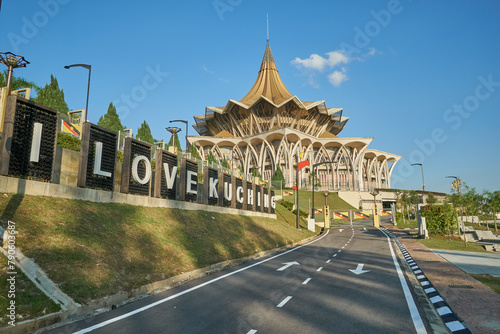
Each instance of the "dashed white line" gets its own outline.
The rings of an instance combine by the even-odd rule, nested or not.
[[[322,270],[323,268],[324,267],[319,267],[316,271],[318,272]]]
[[[331,261],[331,259],[329,259],[325,262],[328,263],[332,262]]]
[[[251,329],[253,330],[251,330],[246,334],[253,334],[257,333],[257,330]]]
[[[308,283],[311,279],[312,278],[307,278],[302,284],[304,285]]]
[[[333,257],[336,257],[337,255],[338,254],[334,254]]]
[[[341,252],[341,250],[338,250],[338,252]]]
[[[277,305],[278,308],[282,308],[292,297],[293,296],[287,296],[282,302]]]

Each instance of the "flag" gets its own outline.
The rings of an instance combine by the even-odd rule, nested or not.
[[[298,167],[299,172],[302,168],[303,168],[310,165],[309,160],[304,160],[306,161],[299,162]]]
[[[297,187],[295,186],[292,187],[293,190],[297,190]]]
[[[62,120],[61,132],[62,132],[74,135],[79,137],[80,135],[81,126],[77,125],[67,122],[64,120]]]
[[[355,212],[355,217],[357,218],[361,218],[365,219],[369,218],[369,216],[361,212]]]
[[[283,196],[291,196],[294,194],[286,191],[285,190],[283,194],[285,195]]]
[[[322,211],[318,209],[314,209],[315,213],[318,214],[322,214]]]
[[[347,216],[343,214],[338,212],[334,212],[334,219],[348,219],[348,217]]]

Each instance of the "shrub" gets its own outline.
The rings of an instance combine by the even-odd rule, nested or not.
[[[69,134],[61,132],[59,132],[57,136],[57,146],[64,148],[65,148],[76,151],[80,151],[81,144],[81,140],[79,138]]]
[[[426,205],[421,212],[422,216],[426,218],[426,222],[427,228],[431,235],[444,235],[448,233],[448,229],[452,233],[456,228],[456,213],[454,208],[450,205]]]

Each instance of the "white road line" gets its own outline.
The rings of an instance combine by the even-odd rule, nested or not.
[[[253,334],[257,333],[257,330],[251,329],[253,330],[251,330],[246,334]]]
[[[329,259],[325,262],[328,263],[332,262],[331,261],[331,259]]]
[[[318,272],[322,270],[323,268],[324,267],[319,267],[316,271]]]
[[[277,305],[278,308],[282,308],[292,297],[293,296],[287,296],[282,302]]]
[[[338,250],[338,252],[341,252],[341,250]]]
[[[312,278],[307,278],[302,284],[304,285],[308,283],[311,279]]]
[[[334,254],[333,257],[336,257],[337,255],[338,254]]]
[[[416,330],[417,334],[427,334],[425,327],[419,313],[414,300],[412,296],[407,283],[402,272],[398,262],[391,243],[391,239],[389,237],[382,229],[378,228],[387,238],[391,255],[392,255],[393,261],[404,293],[405,297],[410,313],[414,326]]]
[[[274,256],[256,263],[213,279],[183,291],[140,308],[122,315],[97,324],[93,326],[89,327],[73,333],[74,334],[82,334],[90,332],[96,329],[101,328],[112,323],[122,320],[131,316],[149,309],[168,301],[176,298],[225,278],[246,270],[271,260],[289,253],[311,244],[316,242],[328,235],[329,231],[329,230],[322,236],[305,244],[298,246],[287,251]]]

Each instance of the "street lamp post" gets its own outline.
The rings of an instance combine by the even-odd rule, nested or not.
[[[456,180],[454,181],[458,181],[457,184],[458,193],[459,199],[459,204],[461,207],[461,211],[463,215],[463,213],[462,200],[461,195],[460,178],[456,176],[446,176],[446,178],[452,178]],[[463,223],[464,228],[463,232],[465,247],[467,247],[467,243],[465,229],[465,223]],[[458,232],[460,236],[460,225],[458,221],[458,212],[457,214],[457,218]]]
[[[424,177],[423,164],[419,163],[415,163],[410,165],[413,166],[417,165],[421,167],[422,176],[422,180],[423,186],[422,186],[424,194],[425,192],[425,186]]]
[[[370,193],[374,198],[374,227],[380,227],[380,223],[378,213],[376,200],[376,196],[380,193],[379,192],[378,190],[375,190]]]
[[[13,69],[15,68],[26,67],[26,65],[30,63],[22,57],[14,54],[10,52],[6,52],[4,53],[0,53],[0,62],[7,66],[8,68],[7,84],[5,101],[3,106],[2,106],[5,111],[7,99],[6,97],[10,95],[10,91],[12,79]],[[0,117],[0,132],[3,131],[3,125],[5,112],[3,112]]]
[[[85,114],[84,121],[85,123],[87,120],[88,109],[89,93],[90,88],[91,70],[91,65],[85,64],[74,64],[70,65],[63,66],[65,67],[63,68],[68,69],[72,67],[81,67],[85,68],[89,70],[88,83],[87,95],[86,104]]]
[[[175,137],[176,137],[178,132],[182,131],[183,130],[177,127],[167,127],[166,130],[172,134],[172,146],[175,153],[176,154],[178,154],[177,149],[177,148],[175,145]],[[168,150],[168,147],[167,148]]]
[[[186,140],[186,152],[189,152],[189,148],[188,135],[188,121],[184,120],[172,120],[168,122],[171,122],[169,123],[176,122],[181,122],[186,124],[186,136],[185,134]]]
[[[317,163],[312,165],[313,176],[312,195],[312,211],[311,218],[314,219],[315,219],[315,205],[314,201],[315,181],[315,177],[317,177],[317,170],[316,170],[318,166],[329,163],[333,163],[333,161],[329,161],[327,162],[323,162]]]

